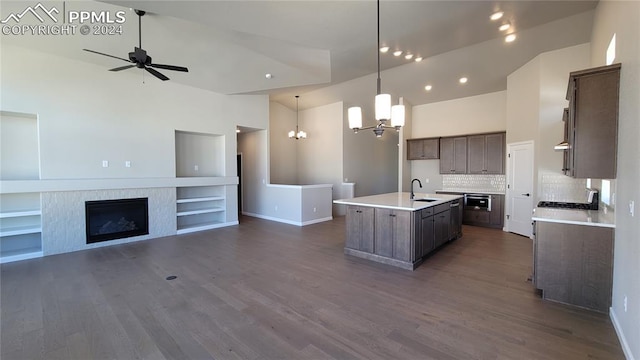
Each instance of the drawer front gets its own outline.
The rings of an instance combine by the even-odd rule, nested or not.
[[[450,203],[448,202],[443,204],[437,205],[434,208],[434,212],[432,213],[436,214],[450,209]]]
[[[421,210],[421,218],[424,218],[433,215],[433,208],[426,208]]]
[[[473,223],[484,223],[489,224],[490,222],[490,212],[484,211],[465,210],[463,216],[464,222]]]

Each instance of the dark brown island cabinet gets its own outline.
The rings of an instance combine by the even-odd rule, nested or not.
[[[614,228],[604,227],[561,223],[538,221],[534,221],[534,253],[533,280],[536,287],[541,290],[544,299],[582,307],[600,312],[607,313],[611,305],[612,295]]]
[[[614,64],[570,73],[566,99],[570,101],[566,114],[565,137],[568,147],[565,151],[563,171],[566,175],[577,178],[616,179],[616,163],[620,74],[621,64]]]
[[[346,220],[346,234],[345,253],[409,270],[413,270],[422,263],[426,256],[449,241],[453,240],[462,236],[462,199],[456,199],[441,204],[414,211],[352,205],[347,205]]]

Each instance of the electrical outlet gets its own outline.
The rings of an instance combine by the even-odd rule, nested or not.
[[[627,305],[628,304],[627,300],[627,296],[625,294],[623,302],[624,309],[625,314],[626,313],[628,308]]]
[[[199,171],[199,166],[198,165],[194,165],[194,171]]]
[[[632,217],[634,217],[635,209],[635,202],[634,200],[630,200],[629,203],[629,212]]]
[[[276,213],[278,211],[278,207],[276,204],[275,209]]]
[[[102,167],[106,168],[107,167],[109,166],[109,161],[107,160],[103,160],[102,163]]]
[[[314,213],[318,212],[317,211],[316,207],[314,207],[313,210]]]
[[[131,161],[125,161],[125,167],[130,168],[131,166]]]
[[[427,183],[427,185],[430,181],[430,179],[429,178],[425,178],[425,183]]]

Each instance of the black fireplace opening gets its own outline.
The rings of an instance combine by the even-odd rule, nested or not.
[[[148,215],[148,198],[135,198],[129,199],[90,201],[85,201],[86,229],[86,244],[149,234]]]

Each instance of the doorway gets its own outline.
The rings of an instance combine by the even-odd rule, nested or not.
[[[532,225],[534,170],[534,145],[533,141],[522,142],[507,144],[507,169],[506,210],[506,230],[518,234],[529,237],[532,237]]]
[[[241,215],[242,213],[242,154],[240,153],[238,154],[237,155],[237,174],[238,178],[237,195],[237,202],[238,214]]]

